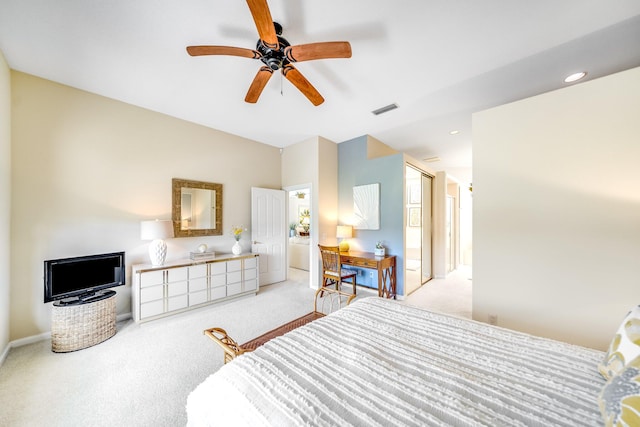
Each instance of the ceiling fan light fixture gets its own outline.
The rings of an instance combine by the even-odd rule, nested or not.
[[[393,103],[388,105],[372,111],[372,114],[377,115],[379,115],[390,111],[398,108],[398,105],[395,103]]]
[[[575,73],[574,73],[566,77],[564,80],[565,83],[572,83],[577,81],[583,78],[587,75],[587,72],[583,71]]]

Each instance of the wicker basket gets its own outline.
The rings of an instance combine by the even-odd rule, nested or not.
[[[116,301],[115,292],[110,297],[90,303],[75,305],[53,305],[51,330],[52,352],[69,352],[86,348],[102,342],[113,336],[116,331]]]

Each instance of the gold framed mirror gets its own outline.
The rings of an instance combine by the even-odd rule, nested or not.
[[[222,207],[222,184],[172,178],[172,218],[174,230],[174,237],[188,237],[222,235]]]

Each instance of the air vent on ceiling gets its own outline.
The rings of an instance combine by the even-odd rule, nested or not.
[[[398,105],[394,103],[393,103],[386,106],[385,106],[371,112],[375,115],[379,115],[398,108]]]
[[[440,161],[440,158],[436,156],[435,157],[431,157],[423,159],[424,162],[429,162],[429,163],[433,162],[437,162]]]

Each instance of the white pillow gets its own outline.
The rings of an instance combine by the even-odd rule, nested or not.
[[[606,427],[617,426],[636,426],[640,425],[640,357],[628,363],[628,364],[619,374],[610,379],[604,387],[599,397],[598,401],[601,413]]]
[[[597,368],[606,380],[610,379],[624,369],[627,363],[635,359],[640,356],[640,306],[635,306],[627,315],[620,326],[611,342],[603,360]]]

